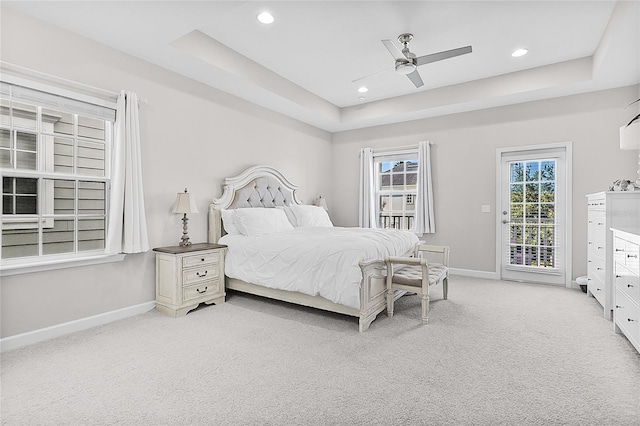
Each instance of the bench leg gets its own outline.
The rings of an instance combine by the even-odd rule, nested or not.
[[[428,323],[429,303],[429,298],[428,291],[424,293],[423,293],[421,302],[422,304],[422,321],[423,325]]]
[[[446,276],[443,280],[443,299],[446,300],[447,300],[448,296],[448,276]]]
[[[388,288],[387,293],[387,313],[388,317],[393,317],[394,305],[394,290]]]

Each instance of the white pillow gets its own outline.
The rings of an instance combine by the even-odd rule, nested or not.
[[[295,229],[288,220],[283,210],[272,208],[241,208],[236,210],[234,220],[237,227],[241,234],[248,236],[257,236],[276,233]]]
[[[235,210],[221,210],[221,214],[222,218],[223,226],[227,234],[234,235],[239,235],[240,232],[235,223]]]
[[[299,205],[293,204],[289,207],[296,217],[298,227],[332,227],[333,225],[326,211],[321,207],[310,205]]]
[[[298,226],[296,217],[289,206],[277,206],[276,208],[284,211],[288,220],[294,227]]]

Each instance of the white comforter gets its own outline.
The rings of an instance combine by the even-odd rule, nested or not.
[[[398,256],[406,253],[412,249],[419,240],[413,232],[393,230],[331,227],[307,227],[285,232],[254,237],[239,235],[226,235],[218,242],[228,246],[225,263],[225,274],[229,277],[271,288],[299,292],[314,296],[318,295],[335,303],[359,309],[359,287],[362,276],[358,261],[370,259],[382,259],[386,256]]]

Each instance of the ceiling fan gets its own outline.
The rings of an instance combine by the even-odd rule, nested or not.
[[[413,53],[409,51],[408,44],[413,39],[413,35],[409,33],[405,33],[398,36],[398,41],[403,45],[403,49],[399,50],[390,40],[381,40],[387,49],[395,59],[395,68],[396,72],[406,75],[409,79],[416,87],[420,87],[424,84],[418,71],[417,67],[422,65],[458,56],[472,52],[472,47],[468,46],[426,55],[418,57]],[[354,82],[378,73],[379,72],[351,81]]]

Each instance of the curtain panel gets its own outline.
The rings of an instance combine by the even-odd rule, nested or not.
[[[110,253],[138,253],[148,251],[149,247],[147,228],[145,213],[141,160],[138,98],[135,93],[123,90],[118,97],[116,119],[114,126],[114,143],[112,153],[112,173],[109,218],[106,251]]]
[[[414,223],[412,231],[418,234],[435,233],[435,219],[433,201],[433,189],[431,169],[431,144],[427,141],[420,141],[418,147],[418,161],[419,163],[417,181],[417,195],[415,217]]]
[[[360,179],[359,202],[359,227],[366,228],[376,228],[375,207],[375,196],[374,171],[373,150],[370,148],[362,148],[360,151]]]

